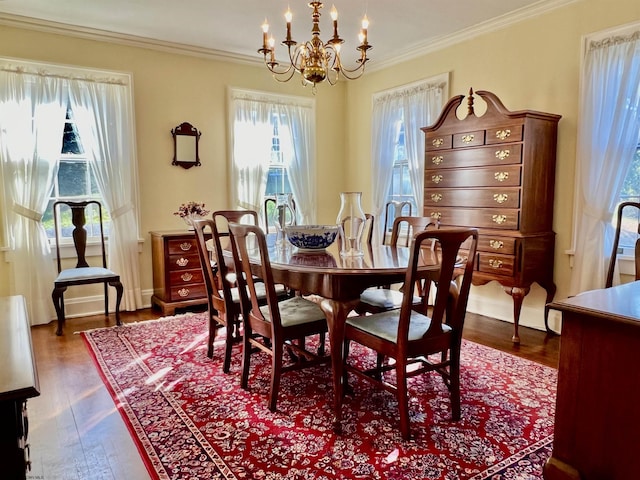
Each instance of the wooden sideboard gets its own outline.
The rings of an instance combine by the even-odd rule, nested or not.
[[[198,255],[194,231],[150,231],[152,242],[152,255],[154,294],[151,299],[152,307],[158,307],[164,315],[173,315],[176,309],[202,305],[207,305],[207,294],[200,262]]]
[[[640,357],[640,280],[611,288],[587,292],[568,299],[551,303],[549,307],[562,312],[562,331],[559,364],[557,398],[552,456],[545,465],[543,477],[547,480],[593,480],[597,479],[624,480],[636,478],[640,469],[640,371],[637,367]]]
[[[519,343],[518,327],[522,303],[534,281],[547,291],[547,303],[552,300],[556,290],[553,278],[555,235],[552,229],[556,154],[557,126],[560,116],[528,110],[510,112],[493,93],[485,91],[475,92],[486,102],[486,112],[479,117],[474,114],[474,95],[472,91],[468,95],[466,116],[460,120],[456,112],[466,97],[462,95],[451,98],[438,119],[432,126],[421,128],[425,135],[424,215],[438,220],[442,226],[472,226],[478,228],[480,232],[473,283],[478,286],[493,280],[498,281],[513,299],[514,317],[514,342]]]
[[[2,359],[2,368],[0,368],[0,453],[1,477],[8,479],[26,479],[26,471],[30,469],[28,434],[27,399],[40,395],[36,366],[32,348],[30,326],[24,296],[11,296],[9,297],[0,297],[0,355]]]

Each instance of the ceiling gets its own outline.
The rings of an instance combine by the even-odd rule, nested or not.
[[[0,24],[40,29],[92,38],[103,38],[151,47],[176,49],[193,54],[217,56],[240,61],[261,61],[257,51],[262,41],[261,25],[266,16],[278,46],[285,33],[284,13],[289,5],[293,14],[292,31],[294,40],[305,41],[310,38],[311,18],[307,0],[41,0],[0,0]],[[355,52],[360,23],[365,12],[370,21],[368,39],[373,48],[369,55],[372,68],[420,54],[439,45],[539,14],[575,0],[333,0],[326,3],[320,20],[321,38],[327,40],[332,33],[329,11],[333,1],[339,13],[340,36],[345,40],[342,53]]]

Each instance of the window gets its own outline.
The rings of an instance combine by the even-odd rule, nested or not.
[[[282,96],[261,92],[237,89],[230,89],[229,110],[232,140],[231,161],[231,195],[234,206],[257,211],[264,215],[271,212],[264,212],[265,196],[272,196],[279,193],[291,193],[295,199],[297,219],[300,223],[312,224],[315,220],[316,200],[315,167],[315,101],[304,97]]]
[[[75,124],[72,109],[68,105],[66,114],[61,153],[57,175],[55,179],[50,199],[42,221],[48,238],[55,240],[53,213],[53,203],[59,200],[80,201],[92,199],[103,202],[97,186],[94,174],[90,167]],[[70,210],[64,206],[60,206],[59,226],[61,239],[71,239],[73,228]],[[87,222],[85,226],[88,233],[89,238],[99,236],[99,221],[97,208],[91,206],[87,211]],[[103,207],[103,225],[107,237],[110,225],[110,217]]]
[[[638,238],[638,230],[639,220],[637,210],[625,209],[626,214],[623,218],[622,227],[618,252],[623,255],[627,255],[634,256],[634,251],[635,243]],[[640,202],[640,145],[637,147],[633,161],[626,176],[619,199],[619,203],[631,201],[636,202]],[[615,229],[616,216],[612,220]]]
[[[391,184],[387,201],[410,201],[412,206],[412,212],[418,211],[411,184],[409,160],[406,153],[405,136],[405,126],[404,117],[393,127],[397,132],[394,149],[394,159]],[[391,214],[388,219],[386,227],[387,231],[391,231],[393,224],[394,218]]]

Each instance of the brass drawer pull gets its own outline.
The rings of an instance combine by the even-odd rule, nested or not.
[[[505,215],[493,215],[492,217],[492,221],[499,225],[501,225],[507,221],[507,216]]]
[[[474,135],[472,134],[468,134],[470,135],[463,135],[462,138],[462,142],[466,144],[472,143],[474,139]]]
[[[500,160],[504,160],[510,156],[510,150],[506,149],[508,150],[499,150],[495,152],[495,156]]]
[[[181,279],[186,282],[192,280],[193,276],[193,275],[189,273],[185,273],[181,275]]]
[[[443,145],[444,143],[444,139],[442,138],[437,138],[432,140],[432,145],[435,147],[439,147]]]
[[[192,248],[192,244],[189,242],[184,242],[180,244],[180,249],[183,251],[188,251]]]
[[[180,297],[184,297],[183,298],[188,296],[190,292],[189,289],[185,288],[181,288],[183,289],[178,290],[178,292],[177,292]]]
[[[431,181],[434,183],[438,184],[439,183],[443,180],[443,176],[441,175],[432,175],[431,177]]]
[[[441,201],[443,197],[442,194],[436,193],[430,195],[431,200],[435,203],[437,203]]]
[[[490,247],[497,250],[501,249],[504,247],[504,243],[502,241],[490,239],[489,242]]]
[[[491,267],[495,269],[499,269],[502,268],[503,264],[504,263],[500,260],[491,258],[488,262]]]
[[[495,172],[494,177],[497,181],[502,182],[503,182],[509,178],[509,172]]]
[[[184,267],[188,265],[189,261],[189,260],[183,257],[182,257],[176,261],[176,264],[181,267]]]
[[[430,215],[431,218],[439,220],[443,217],[442,216],[441,212],[431,212]]]
[[[499,204],[505,203],[508,199],[508,194],[502,193],[498,194],[494,194],[493,197],[494,201],[495,201]]]
[[[504,140],[509,137],[511,133],[510,129],[506,129],[504,130],[500,130],[496,131],[496,138],[501,139],[499,140]]]
[[[436,165],[440,165],[443,161],[443,156],[435,156],[433,157],[432,158],[432,163]]]

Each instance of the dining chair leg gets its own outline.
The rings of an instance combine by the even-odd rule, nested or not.
[[[245,327],[243,339],[243,348],[241,380],[241,388],[248,391],[248,381],[250,366],[250,362],[252,346],[250,340],[252,333],[249,329]]]
[[[108,284],[106,281],[104,284],[103,282],[104,296],[104,314],[107,318],[109,314],[109,307],[108,288]]]
[[[317,353],[318,356],[324,356],[325,354],[325,344],[326,334],[323,332],[319,334],[319,343]]]
[[[451,397],[452,415],[452,420],[457,421],[461,418],[460,380],[460,356],[459,347],[456,346],[451,348],[451,361],[449,369],[450,379],[450,383],[449,388]]]
[[[223,373],[229,373],[230,369],[232,352],[232,348],[234,343],[234,339],[232,331],[233,327],[233,323],[229,321],[227,323],[227,333],[225,341],[225,349],[223,365]]]
[[[383,380],[382,379],[382,369],[385,357],[385,355],[381,353],[377,353],[376,364],[376,370],[374,373],[374,378],[379,381]]]
[[[270,411],[275,412],[276,410],[277,399],[278,395],[282,370],[282,366],[284,349],[282,343],[277,342],[273,345],[272,352],[272,361],[271,384],[269,395],[269,401],[268,403]]]
[[[218,326],[217,322],[216,322],[211,313],[209,313],[209,335],[207,347],[207,358],[213,358],[214,343]]]
[[[118,281],[116,282],[112,282],[109,284],[116,289],[116,304],[115,309],[116,325],[121,326],[120,313],[120,307],[123,296],[123,287],[122,282]],[[105,298],[108,306],[108,296],[105,294]]]
[[[405,359],[397,359],[396,367],[397,387],[397,392],[396,390],[400,421],[400,430],[404,440],[410,440],[410,421],[408,399],[408,393],[406,369],[407,368]]]
[[[52,292],[52,298],[56,312],[57,316],[57,324],[56,335],[58,336],[62,335],[65,318],[64,297],[64,292],[66,289],[66,287],[56,287]]]

